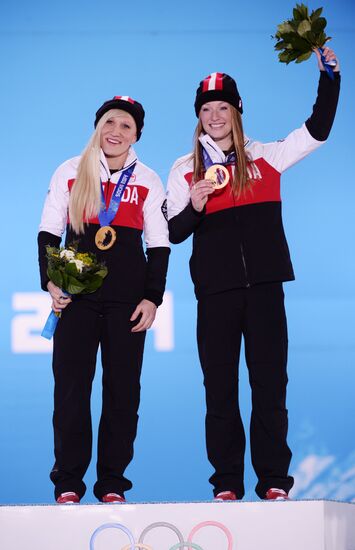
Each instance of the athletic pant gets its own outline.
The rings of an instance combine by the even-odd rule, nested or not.
[[[83,478],[91,460],[92,448],[92,430],[90,404],[91,391],[95,370],[97,351],[100,344],[102,363],[102,409],[98,436],[97,481],[94,488],[94,493],[99,500],[105,493],[114,492],[121,494],[132,487],[132,483],[122,475],[133,456],[133,444],[136,434],[140,393],[140,378],[145,336],[145,332],[132,333],[131,329],[134,324],[129,320],[136,306],[132,304],[118,303],[102,303],[87,299],[77,299],[65,308],[58,323],[54,338],[53,367],[55,383],[53,424],[54,430],[55,464],[50,476],[55,485],[55,499],[63,492],[74,491],[82,498],[86,489]]]
[[[286,370],[288,338],[282,283],[269,283],[243,289],[237,289],[204,297],[198,301],[198,315],[197,334],[200,360],[204,376],[207,409],[206,420],[206,438],[208,458],[215,470],[209,481],[214,485],[214,495],[221,491],[233,490],[240,499],[244,494],[244,469],[245,435],[238,404],[238,367],[242,334],[244,339],[246,359],[252,395],[252,408],[250,430],[250,439],[252,463],[258,479],[256,492],[260,498],[265,498],[266,491],[272,487],[280,488],[288,492],[293,484],[293,478],[287,475],[292,454],[286,442],[288,424],[286,398],[287,374]]]

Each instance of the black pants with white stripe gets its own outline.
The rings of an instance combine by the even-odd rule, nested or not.
[[[238,404],[238,367],[242,335],[244,338],[245,352],[252,395],[252,409],[250,429],[250,439],[252,463],[258,479],[256,493],[263,499],[267,490],[272,487],[280,488],[288,492],[293,484],[293,478],[288,475],[291,453],[286,441],[288,425],[286,399],[287,373],[286,369],[288,340],[282,283],[266,283],[243,289],[237,289],[204,297],[198,301],[198,320],[197,331],[199,354],[203,372],[207,406],[206,423],[206,437],[208,457],[216,472],[210,478],[215,493],[232,489],[240,499],[244,494],[244,467],[245,435]]]
[[[86,489],[83,478],[91,460],[92,450],[92,431],[90,403],[92,384],[95,372],[97,351],[100,345],[103,372],[102,377],[102,412],[99,426],[97,468],[97,481],[94,488],[95,495],[99,500],[105,493],[114,492],[121,494],[132,487],[131,482],[124,477],[124,472],[133,456],[133,444],[136,434],[140,393],[140,378],[145,336],[145,332],[132,333],[131,329],[134,324],[129,320],[135,308],[133,304],[99,302],[85,298],[72,301],[63,312],[54,336],[53,367],[55,383],[53,424],[54,430],[55,464],[50,476],[55,486],[55,499],[63,492],[74,491],[82,498]]]

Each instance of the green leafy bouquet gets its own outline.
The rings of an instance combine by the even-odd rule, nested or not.
[[[307,7],[303,4],[297,4],[293,11],[293,18],[283,22],[277,26],[277,31],[274,37],[277,41],[275,45],[275,50],[279,51],[279,61],[287,64],[293,61],[299,63],[308,59],[311,55],[313,50],[316,48],[322,49],[325,43],[332,38],[326,36],[325,29],[327,23],[326,19],[321,16],[323,9],[322,7],[315,10],[310,14]]]
[[[98,262],[94,254],[89,252],[83,253],[77,252],[76,243],[66,248],[62,247],[58,248],[47,245],[46,250],[46,255],[48,262],[47,273],[50,280],[62,290],[63,294],[74,295],[94,292],[101,286],[108,271],[106,267],[103,263]],[[51,311],[41,334],[44,338],[51,339],[55,331],[61,313]]]
[[[82,253],[78,252],[75,244],[66,248],[62,247],[59,249],[48,245],[46,248],[46,254],[48,262],[47,274],[51,281],[65,292],[71,295],[94,292],[102,285],[103,281],[107,274],[107,269],[105,265],[97,261],[96,256],[91,252]]]

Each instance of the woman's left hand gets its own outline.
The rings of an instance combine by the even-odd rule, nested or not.
[[[333,72],[338,72],[340,71],[340,67],[339,62],[333,50],[325,46],[323,49],[323,55],[325,58],[326,62],[336,60],[337,64],[336,65],[333,69]],[[322,71],[326,70],[325,69],[321,60],[321,55],[317,48],[313,50],[317,56],[319,69]]]
[[[137,306],[130,319],[130,321],[135,321],[141,314],[141,318],[139,321],[131,330],[131,332],[139,332],[144,331],[149,329],[153,323],[156,315],[157,307],[154,303],[144,298]]]

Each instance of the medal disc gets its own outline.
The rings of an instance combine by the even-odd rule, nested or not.
[[[212,183],[215,189],[222,189],[228,184],[230,177],[228,170],[225,166],[218,164],[214,164],[208,168],[205,174],[205,179],[210,180]]]
[[[110,226],[102,226],[97,232],[95,236],[95,243],[97,247],[101,250],[107,250],[112,247],[116,240],[116,231]]]

